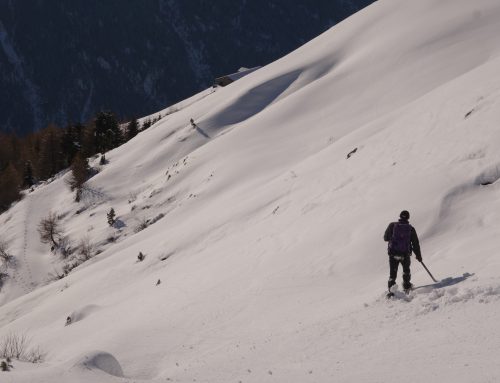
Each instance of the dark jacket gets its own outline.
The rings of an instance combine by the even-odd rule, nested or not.
[[[409,224],[410,223],[406,220],[401,219],[400,218],[399,223],[405,223],[411,226],[411,249],[415,254],[417,258],[421,258],[421,254],[419,241],[415,228]],[[384,241],[388,242],[391,240],[393,233],[393,229],[396,222],[391,222],[393,223],[390,223],[386,230],[384,234]]]

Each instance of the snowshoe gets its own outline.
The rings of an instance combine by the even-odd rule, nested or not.
[[[411,285],[405,287],[404,289],[404,293],[407,295],[409,295],[411,291],[412,291],[414,287],[413,284],[409,284]]]

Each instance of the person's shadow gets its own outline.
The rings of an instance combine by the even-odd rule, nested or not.
[[[447,287],[460,283],[471,277],[475,275],[474,273],[470,274],[471,273],[465,273],[460,277],[450,277],[443,279],[440,281],[436,283],[425,285],[415,287],[414,290],[419,289],[429,290]]]

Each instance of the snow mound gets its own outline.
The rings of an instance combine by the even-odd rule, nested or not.
[[[452,305],[465,303],[469,301],[473,301],[486,304],[500,299],[500,283],[495,284],[470,287],[453,286],[442,288],[431,289],[430,293],[426,294],[424,290],[422,293],[417,292],[418,303],[420,307],[416,307],[415,315],[423,315],[436,310],[440,308]]]
[[[453,309],[453,306],[461,304],[472,303],[486,304],[500,301],[500,281],[486,283],[473,277],[471,283],[465,281],[474,276],[473,274],[465,273],[463,276],[446,278],[437,283],[423,286],[418,286],[408,295],[396,288],[394,292],[395,296],[388,301],[389,316],[401,318],[402,316],[410,318],[426,315],[439,310]],[[377,303],[383,303],[386,298],[380,297]]]
[[[78,359],[74,366],[76,368],[90,370],[99,370],[109,375],[120,377],[124,377],[123,371],[121,365],[113,355],[109,353],[101,351],[94,351],[84,355]]]

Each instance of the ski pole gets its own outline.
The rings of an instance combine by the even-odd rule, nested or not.
[[[420,261],[420,262],[427,272],[432,279],[433,281],[437,283],[438,282],[433,276],[426,266],[423,262],[424,261]]]

